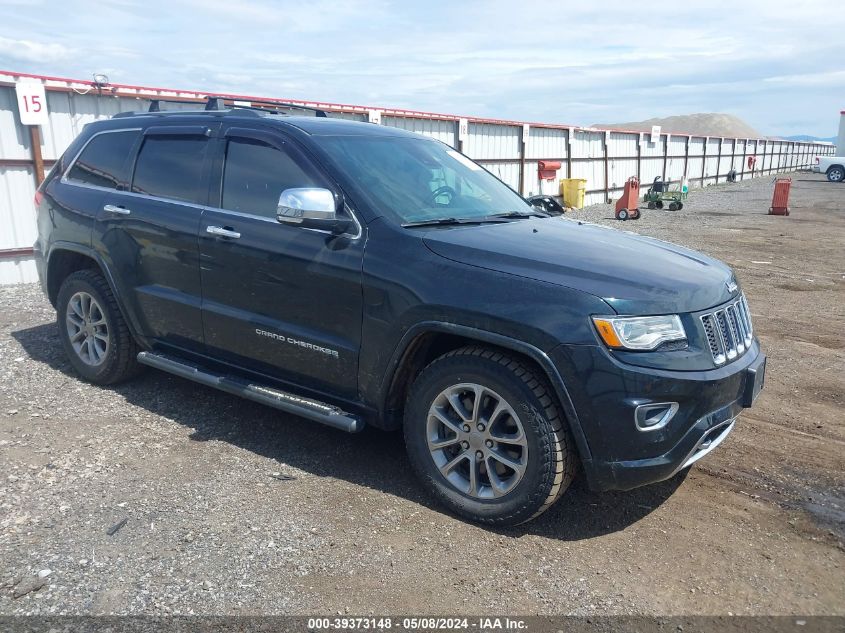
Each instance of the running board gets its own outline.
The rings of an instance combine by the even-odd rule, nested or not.
[[[365,424],[360,418],[331,405],[314,400],[304,398],[235,376],[214,373],[209,369],[182,359],[156,352],[141,351],[137,357],[139,363],[269,406],[273,408],[352,433],[361,431]]]

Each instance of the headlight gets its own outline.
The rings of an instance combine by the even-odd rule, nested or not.
[[[611,348],[637,350],[653,350],[663,343],[671,341],[686,341],[686,334],[678,315],[666,315],[664,316],[625,317],[593,317],[594,323],[603,341]]]

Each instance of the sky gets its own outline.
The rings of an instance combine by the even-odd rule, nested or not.
[[[836,135],[840,111],[845,109],[845,12],[844,0],[756,0],[667,2],[531,0],[309,0],[300,2],[260,0],[0,0],[0,69],[83,79],[102,72],[117,83],[410,109],[462,115],[578,125],[624,122],[679,114],[721,112],[737,115],[765,135]]]

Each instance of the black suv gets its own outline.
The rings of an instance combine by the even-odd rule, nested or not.
[[[84,379],[102,385],[127,380],[145,364],[352,433],[367,425],[403,430],[411,465],[432,494],[458,514],[490,525],[512,525],[539,515],[565,491],[580,467],[593,490],[627,489],[672,477],[717,446],[730,432],[741,409],[751,405],[763,384],[765,359],[753,334],[748,306],[730,269],[716,259],[666,243],[584,223],[546,217],[479,165],[443,143],[392,128],[337,119],[223,106],[216,110],[122,114],[85,127],[37,192],[39,272],[44,290],[57,311],[60,336],[72,364]]]

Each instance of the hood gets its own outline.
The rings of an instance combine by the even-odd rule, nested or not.
[[[734,280],[732,270],[723,263],[700,253],[662,241],[596,225],[560,219],[544,218],[503,223],[431,229],[422,237],[428,248],[440,256],[466,264],[576,289],[602,298],[620,314],[659,314],[693,312],[706,309],[729,300],[737,291],[729,291],[728,284]]]

